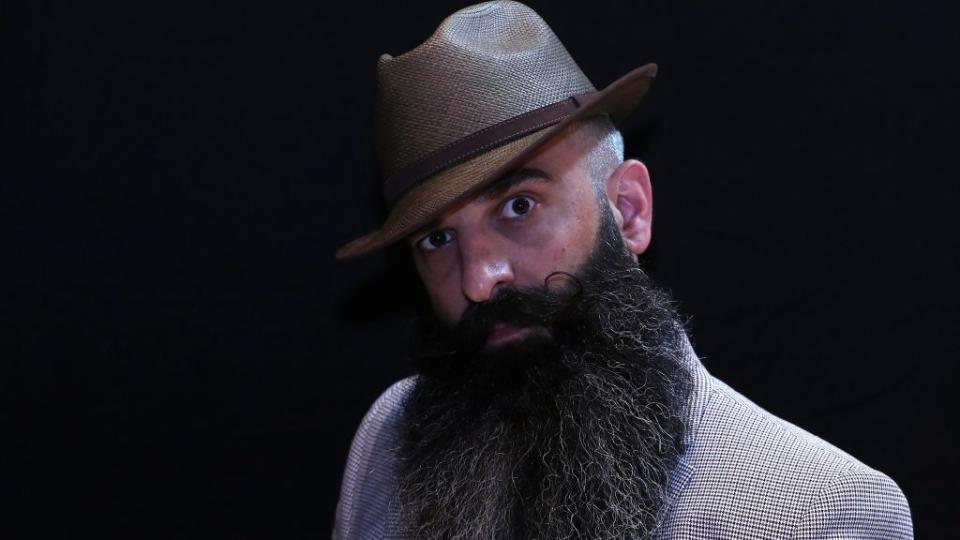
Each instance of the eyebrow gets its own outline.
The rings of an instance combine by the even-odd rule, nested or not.
[[[554,180],[551,176],[543,170],[531,167],[525,167],[514,171],[504,176],[493,184],[485,191],[478,196],[479,200],[487,201],[503,195],[514,186],[528,180],[537,180],[547,182]],[[434,220],[408,236],[409,242],[415,242],[417,238],[428,232],[438,227],[439,220]]]
[[[512,172],[498,180],[479,196],[479,200],[487,200],[495,198],[502,195],[514,186],[527,180],[534,179],[548,182],[553,180],[549,174],[540,169],[529,167],[525,167]]]

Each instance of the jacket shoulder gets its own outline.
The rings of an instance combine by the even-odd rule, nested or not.
[[[897,485],[886,475],[865,467],[856,467],[839,474],[823,487],[798,523],[794,539],[849,538],[902,539],[913,537],[911,516],[907,501]]]
[[[689,470],[689,476],[668,517],[673,531],[699,531],[694,537],[711,530],[710,536],[749,538],[797,538],[856,537],[860,531],[872,538],[907,538],[912,536],[909,510],[904,496],[894,481],[826,441],[766,411],[719,380],[709,377],[708,396],[682,464]]]
[[[353,439],[344,472],[340,496],[336,511],[333,538],[338,539],[369,538],[382,538],[392,487],[395,455],[394,450],[398,442],[398,427],[405,397],[413,386],[415,379],[410,377],[395,383],[379,396],[364,417]]]

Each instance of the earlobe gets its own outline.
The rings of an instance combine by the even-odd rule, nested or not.
[[[646,251],[651,241],[652,229],[652,189],[648,170],[642,162],[633,159],[622,162],[607,180],[607,193],[617,224],[620,229],[627,247],[631,252],[638,255]]]

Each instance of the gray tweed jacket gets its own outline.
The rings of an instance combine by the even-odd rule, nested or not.
[[[912,538],[912,522],[907,501],[894,481],[825,441],[769,413],[708,373],[688,344],[685,362],[693,377],[687,448],[672,475],[668,489],[671,503],[658,530],[657,538],[844,539]],[[398,522],[390,500],[395,456],[392,451],[397,440],[396,428],[403,399],[414,383],[412,377],[395,383],[376,401],[360,425],[349,454],[332,538],[340,540],[398,538],[392,525]]]

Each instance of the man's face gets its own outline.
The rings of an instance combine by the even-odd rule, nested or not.
[[[577,146],[584,138],[558,140],[526,163],[520,174],[503,180],[491,191],[449,212],[435,225],[410,239],[417,264],[438,315],[420,320],[410,353],[419,377],[404,404],[398,460],[398,501],[406,535],[418,538],[647,538],[663,513],[668,476],[682,451],[689,378],[683,368],[683,332],[668,295],[657,288],[640,268],[635,257],[649,243],[650,195],[646,169],[633,159],[607,168],[606,196],[599,205],[591,179],[596,153]]]
[[[438,318],[448,324],[455,324],[470,304],[483,302],[491,298],[499,288],[543,285],[546,277],[556,272],[574,273],[586,261],[594,246],[600,218],[595,187],[591,182],[584,140],[569,131],[543,147],[515,173],[497,183],[488,191],[451,210],[439,220],[408,239],[416,265]],[[494,327],[486,344],[492,346],[521,337],[534,330],[502,324]]]

